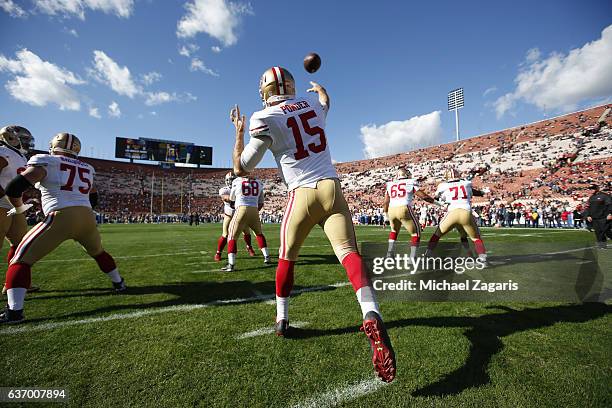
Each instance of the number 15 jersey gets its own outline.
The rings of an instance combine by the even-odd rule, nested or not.
[[[332,161],[324,129],[328,107],[319,103],[318,94],[304,96],[300,96],[266,108],[253,114],[250,120],[249,130],[251,137],[270,137],[272,141],[270,147],[289,191],[299,187],[307,187],[314,188],[319,180],[338,177]]]
[[[37,183],[35,187],[41,191],[42,207],[45,215],[53,211],[72,206],[82,206],[90,208],[89,193],[92,187],[95,171],[92,166],[77,159],[62,156],[43,154],[39,154],[31,157],[28,162],[28,166],[36,166],[43,167],[46,171],[46,175],[44,179]]]

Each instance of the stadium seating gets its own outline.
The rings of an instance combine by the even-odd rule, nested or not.
[[[608,104],[583,111],[514,128],[470,138],[462,141],[429,147],[386,157],[336,164],[342,185],[354,215],[367,214],[371,216],[380,213],[385,182],[392,178],[397,166],[408,166],[416,177],[422,180],[422,187],[431,194],[441,179],[445,168],[452,164],[465,174],[474,173],[474,186],[489,186],[492,193],[478,200],[481,206],[488,208],[511,203],[511,208],[534,205],[544,208],[543,199],[555,201],[557,206],[576,206],[585,199],[590,183],[606,183],[612,171],[612,115]],[[151,191],[153,190],[153,214],[169,213],[180,214],[197,213],[209,220],[217,220],[222,208],[217,192],[224,184],[225,169],[202,169],[184,168],[164,169],[151,165],[83,158],[97,169],[96,184],[100,194],[99,210],[109,219],[125,222],[132,220],[145,220],[142,216],[151,212]],[[286,190],[276,169],[258,169],[255,174],[266,184],[266,202],[262,215],[265,221],[276,222],[281,219],[286,200]],[[435,221],[436,209],[426,207],[431,222]]]

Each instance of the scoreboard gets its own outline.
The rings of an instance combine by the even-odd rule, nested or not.
[[[117,137],[116,142],[115,157],[124,159],[156,161],[166,163],[179,163],[201,165],[212,165],[212,147],[206,146],[199,146],[192,143],[143,138],[136,139]]]

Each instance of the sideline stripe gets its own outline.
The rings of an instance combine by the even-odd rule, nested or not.
[[[273,334],[275,331],[274,327],[269,327],[261,328],[256,330],[244,333],[237,336],[236,335],[236,339],[240,340],[264,335]],[[297,321],[295,322],[291,322],[291,327],[297,328],[301,328],[306,326],[310,323],[306,322]]]
[[[309,398],[299,403],[292,406],[294,408],[314,408],[333,407],[358,398],[367,394],[372,393],[383,387],[390,385],[375,378],[373,379],[363,380],[357,383],[351,384],[322,393]]]

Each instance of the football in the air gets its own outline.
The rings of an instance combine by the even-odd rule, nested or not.
[[[321,65],[321,60],[320,56],[316,53],[310,53],[304,57],[304,67],[307,72],[312,73],[316,72],[320,67]]]

